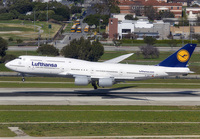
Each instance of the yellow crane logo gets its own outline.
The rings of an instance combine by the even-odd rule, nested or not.
[[[189,52],[187,50],[184,49],[180,50],[177,54],[177,58],[179,61],[184,63],[185,62],[189,60],[190,56]]]

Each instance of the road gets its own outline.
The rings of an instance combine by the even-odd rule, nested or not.
[[[138,47],[128,46],[114,47],[116,46],[104,46],[104,50],[107,51],[139,51],[139,48]],[[37,50],[38,47],[34,46],[33,47],[29,46],[24,46],[20,47],[16,46],[11,46],[7,48],[9,49],[7,50],[12,51],[33,51]],[[170,51],[175,51],[181,48],[179,47],[173,48],[173,49],[170,47],[156,47],[160,50],[158,51],[165,51],[163,52]],[[57,48],[61,50],[63,46],[63,45],[59,45],[59,42],[56,46]],[[200,52],[200,47],[196,47],[195,52]],[[81,34],[75,33],[74,36],[77,37]],[[67,37],[66,39],[68,39]],[[63,44],[65,45],[67,44]]]
[[[96,90],[85,88],[87,89],[69,88],[65,89],[61,89],[55,88],[56,89],[40,88],[11,88],[1,88],[0,93],[0,105],[200,105],[200,89],[136,89],[131,86],[129,87],[120,88],[106,89],[100,89]]]

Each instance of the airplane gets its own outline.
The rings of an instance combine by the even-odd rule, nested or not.
[[[36,56],[19,56],[18,58],[11,61],[5,64],[6,67],[14,71],[21,73],[22,77],[22,81],[25,81],[24,76],[26,74],[38,75],[45,76],[53,76],[64,77],[75,78],[75,85],[87,85],[91,83],[95,90],[99,87],[110,87],[115,84],[120,82],[129,81],[149,79],[171,76],[186,75],[190,73],[194,73],[186,66],[197,44],[187,44],[181,48],[163,61],[156,65],[144,65],[128,64],[124,64],[118,63],[121,61],[133,55],[133,53],[127,54],[102,62],[91,62],[83,60],[76,59],[70,58],[52,57]]]

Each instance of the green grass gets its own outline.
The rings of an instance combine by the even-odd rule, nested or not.
[[[162,112],[155,111],[157,112],[151,111],[1,111],[0,113],[1,117],[0,122],[200,122],[200,111],[160,111]]]
[[[38,33],[37,26],[34,30],[34,23],[31,21],[13,20],[4,21],[0,21],[0,26],[1,24],[0,31],[21,31],[21,33],[13,33],[1,34],[1,38],[2,37],[7,39],[11,37],[16,40],[16,39],[29,40],[33,40],[38,37]],[[35,25],[40,26],[43,31],[41,34],[42,39],[43,38],[47,38],[47,36],[53,37],[59,29],[61,26],[61,25],[39,21],[37,21],[36,20]],[[50,29],[48,29],[48,24],[51,24],[52,26],[52,28]]]
[[[26,77],[26,81],[24,82],[21,81],[21,77],[0,77],[0,81],[4,81],[2,82],[0,82],[0,88],[94,88],[90,85],[86,86],[76,86],[74,83],[74,79],[66,78],[61,78],[55,77],[56,78],[47,77]],[[188,88],[195,89],[200,88],[200,84],[199,79],[154,79],[150,80],[136,81],[132,81],[126,82],[129,84],[120,83],[122,84],[116,84],[111,87],[112,88],[128,87],[131,88],[183,88]]]
[[[11,54],[16,56],[17,57],[23,55],[36,55],[37,56],[38,55],[36,51],[6,51],[6,54]]]
[[[26,82],[22,82],[21,79],[21,77],[0,77],[0,81],[4,81],[2,82],[0,82],[0,88],[94,88],[90,85],[86,86],[76,86],[74,83],[74,79],[66,78],[62,78],[54,77],[56,78],[44,77],[26,77]],[[153,80],[136,81],[132,81],[126,82],[129,84],[120,83],[122,84],[116,84],[111,87],[112,88],[126,87],[135,88],[192,88],[190,89],[200,88],[200,84],[198,79],[151,79]]]
[[[66,24],[65,32],[70,33],[71,32],[71,28],[73,25],[73,23],[70,23]]]
[[[122,136],[143,135],[199,135],[199,132],[200,124],[107,124],[88,124],[90,123],[83,124],[79,123],[77,124],[42,124],[32,125],[28,124],[20,125],[14,124],[16,125],[9,125],[11,126],[15,126],[19,127],[26,133],[31,136],[44,136],[48,137],[59,136]],[[8,132],[5,125],[0,125],[0,128],[2,128],[5,130],[2,132],[7,131],[7,135],[6,133],[1,134],[1,132],[0,131],[0,136],[4,137],[5,136],[9,136]],[[13,136],[13,133],[9,133],[11,134],[10,136]]]
[[[119,56],[122,55],[130,53],[134,53],[135,54],[125,60],[131,60],[135,62],[145,61],[147,62],[151,61],[158,62],[162,61],[175,52],[160,52],[160,54],[159,58],[149,59],[144,59],[143,55],[141,54],[138,55],[137,52],[132,52],[122,51],[118,52],[120,51],[116,51],[112,52],[105,52],[103,56],[99,59],[102,60],[108,60]],[[199,55],[200,53],[196,52],[192,55],[192,56],[190,60],[190,63],[195,62],[200,62]]]
[[[13,137],[17,135],[13,132],[12,132],[9,130],[7,125],[0,125],[0,137]]]
[[[106,110],[104,111],[122,110],[126,111],[127,110],[134,110],[138,111],[143,110],[176,110],[185,111],[190,110],[188,111],[192,110],[195,111],[195,110],[199,111],[200,110],[200,106],[141,106],[125,105],[121,105],[117,106],[109,105],[103,106],[105,105],[0,105],[0,109],[1,111],[6,110],[4,111],[21,110],[36,110],[34,111],[41,110],[53,110],[51,111],[58,110],[70,110],[68,111],[72,110],[76,111],[83,110],[87,111],[87,110],[91,111]]]
[[[199,118],[200,110],[200,106],[38,106],[26,106],[22,105],[16,106],[6,106],[0,105],[0,116],[1,114],[0,123],[0,137],[11,137],[16,135],[6,128],[12,126],[18,127],[26,133],[31,136],[46,136],[50,137],[57,136],[121,136],[144,135],[199,135],[200,124],[195,122],[200,122],[200,116]],[[77,122],[75,123],[30,123],[12,124],[8,122]],[[154,123],[128,123],[130,122],[156,122]],[[172,122],[193,122],[195,123],[170,123]],[[87,123],[89,122],[106,122],[104,123]],[[107,122],[118,122],[116,123],[105,123]],[[157,123],[159,122],[170,122],[168,123]],[[164,110],[162,111],[155,111],[157,110]],[[118,123],[120,122],[127,122],[125,123]],[[1,123],[5,123],[6,121],[6,125]],[[143,111],[148,110],[150,111]],[[79,123],[84,122],[86,123]]]
[[[0,62],[0,72],[6,72],[4,71],[8,72],[8,71],[12,72],[12,71],[6,68],[5,65],[6,64],[1,64]]]
[[[3,25],[0,27],[0,31],[33,31],[35,30],[31,28],[17,27],[7,27]]]
[[[44,125],[19,125],[19,127],[27,133],[32,136],[122,136],[141,135],[199,135],[199,132],[200,124],[148,124],[46,124]]]

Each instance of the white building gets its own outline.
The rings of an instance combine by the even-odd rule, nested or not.
[[[43,2],[48,2],[53,1],[62,2],[62,0],[31,0],[34,2],[38,2],[39,1],[45,3]]]
[[[126,35],[130,33],[134,32],[134,29],[136,21],[132,20],[125,20],[118,22],[118,33],[121,39],[124,35]]]
[[[189,20],[190,19],[197,19],[197,15],[198,17],[200,14],[200,8],[198,7],[186,7],[186,12]]]
[[[118,39],[124,38],[127,34],[133,34],[137,35],[138,38],[142,38],[145,36],[150,36],[155,37],[161,39],[166,39],[167,37],[170,33],[170,23],[165,23],[162,21],[156,21],[152,23],[151,23],[147,20],[142,20],[144,19],[138,20],[127,20],[117,21],[119,20],[115,18],[111,18],[109,21],[109,37],[112,39],[115,34],[118,34]]]

